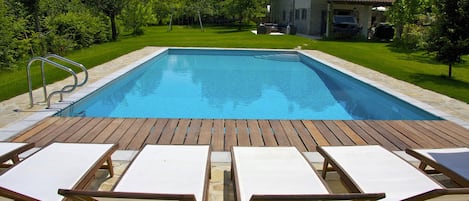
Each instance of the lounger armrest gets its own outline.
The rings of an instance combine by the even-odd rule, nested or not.
[[[3,187],[0,187],[0,197],[3,197],[15,200],[30,201],[38,201],[40,200],[31,197],[14,191]]]
[[[100,198],[117,198],[133,200],[136,199],[153,199],[172,200],[191,201],[195,201],[195,195],[189,194],[161,194],[147,193],[125,192],[99,191],[83,190],[79,190],[59,189],[58,193],[66,198],[77,201],[90,200],[90,201],[95,200],[100,200]]]
[[[262,195],[256,194],[251,197],[250,201],[267,201],[267,200],[271,201],[273,200],[278,201],[299,200],[368,200],[372,201],[381,199],[385,197],[385,193],[349,193],[345,194],[325,194],[303,195]]]
[[[443,196],[456,195],[468,195],[469,197],[469,188],[452,188],[448,189],[437,189],[426,192],[412,197],[408,198],[402,201],[418,201],[430,199]]]

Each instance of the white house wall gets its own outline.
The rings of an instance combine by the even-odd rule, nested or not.
[[[325,20],[322,19],[322,12],[327,12],[327,0],[272,0],[271,12],[272,16],[272,21],[282,25],[294,24],[297,28],[297,33],[310,34],[314,34],[318,35],[321,34],[321,26],[325,25]],[[303,10],[306,10],[306,15],[307,16],[303,17]],[[299,12],[297,19],[294,13]],[[295,7],[294,12],[291,13],[293,6]],[[283,11],[285,14],[285,19],[284,16]]]
[[[327,18],[328,0],[271,0],[271,21],[283,25],[294,24],[297,28],[297,32],[300,33],[314,35],[320,35],[324,34],[326,30]],[[361,33],[365,37],[368,32],[368,28],[371,23],[371,5],[338,4],[333,4],[332,9],[352,10],[355,13],[359,23],[362,28]],[[302,18],[302,9],[306,9],[307,14],[306,18]],[[295,19],[295,12],[291,11],[299,11],[299,19]]]

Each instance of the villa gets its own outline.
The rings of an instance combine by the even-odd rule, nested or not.
[[[373,27],[373,24],[381,22],[382,16],[378,10],[379,7],[391,6],[394,0],[271,0],[271,20],[272,22],[284,25],[294,25],[297,29],[297,33],[309,35],[316,35],[327,36],[332,29],[331,25],[334,20],[331,16],[350,16],[354,18],[354,22],[346,22],[357,24],[361,29],[359,30],[361,35],[367,36],[369,28]]]

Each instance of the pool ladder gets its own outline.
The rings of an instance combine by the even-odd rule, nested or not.
[[[32,82],[31,75],[30,71],[32,63],[36,61],[41,61],[41,72],[43,85],[43,89],[45,100],[43,101],[47,103],[47,108],[50,108],[50,101],[52,96],[58,94],[60,95],[60,101],[63,101],[63,93],[69,93],[73,91],[78,87],[82,86],[87,83],[88,77],[88,72],[85,66],[81,64],[66,58],[60,56],[55,54],[50,54],[43,57],[34,57],[29,60],[27,67],[27,76],[29,88],[30,106],[33,107],[34,103],[32,91]],[[65,85],[61,90],[54,91],[47,95],[46,80],[44,68],[45,62],[53,66],[65,71],[69,73],[73,76],[74,82],[73,84]],[[80,83],[78,83],[78,78],[76,73],[72,69],[65,66],[54,61],[50,60],[50,57],[61,61],[78,67],[82,69],[85,74],[83,81]]]

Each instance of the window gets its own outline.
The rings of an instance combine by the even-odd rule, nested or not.
[[[295,19],[298,20],[299,20],[300,14],[300,9],[296,9],[295,12]]]
[[[307,9],[305,8],[303,9],[302,10],[301,15],[301,19],[304,20],[308,19],[307,18]]]
[[[286,21],[286,11],[284,10],[283,9],[282,16],[283,21]]]

